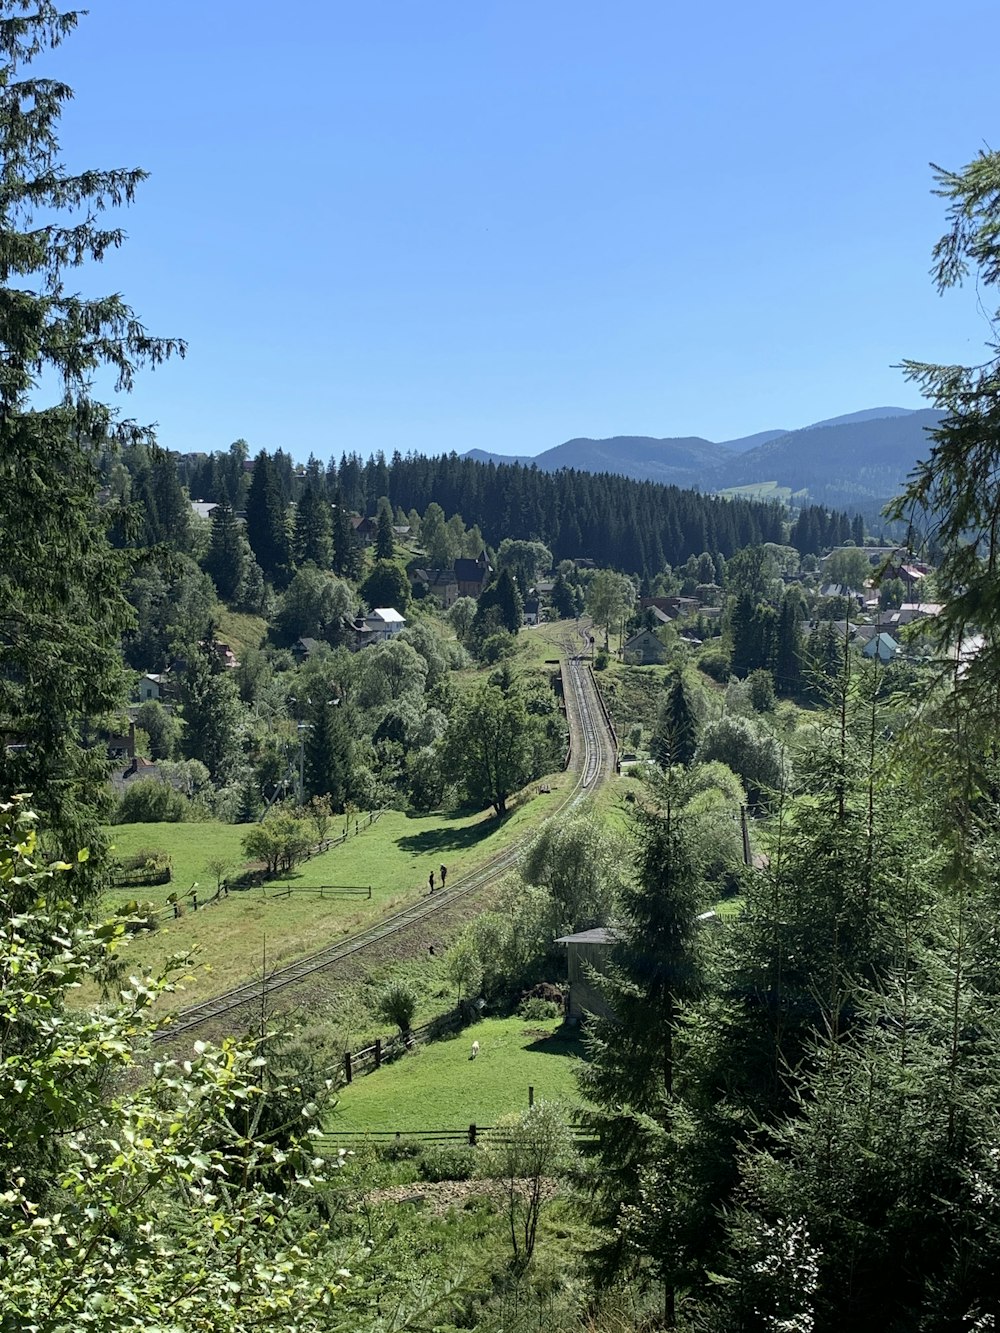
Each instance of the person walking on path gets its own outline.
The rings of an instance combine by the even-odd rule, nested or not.
[[[429,885],[429,889],[430,893],[434,893],[435,883],[435,877],[434,872],[432,869],[428,878]]]
[[[440,880],[442,889],[445,889],[447,870],[446,866],[442,864],[440,867]]]

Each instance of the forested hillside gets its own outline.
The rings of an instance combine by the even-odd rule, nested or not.
[[[423,513],[431,502],[480,530],[484,541],[496,548],[504,538],[543,541],[557,559],[585,557],[644,578],[705,550],[728,556],[745,546],[783,539],[787,511],[783,507],[739,499],[723,500],[675,487],[571,470],[548,474],[528,465],[480,463],[456,456],[375,458],[366,461],[348,453],[326,467],[312,459],[303,474],[317,490],[360,513],[373,514],[379,497],[387,496],[394,509]],[[217,454],[210,459],[178,458],[179,473],[194,499],[221,501],[227,493],[223,463]],[[281,451],[274,459],[285,500],[295,498],[298,490],[292,458]]]

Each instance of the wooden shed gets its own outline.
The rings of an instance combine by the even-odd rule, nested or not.
[[[567,954],[569,989],[567,1019],[572,1023],[579,1022],[584,1013],[602,1017],[611,1017],[611,1012],[602,994],[595,974],[604,971],[617,937],[613,928],[601,927],[558,938],[555,942],[566,946]]]

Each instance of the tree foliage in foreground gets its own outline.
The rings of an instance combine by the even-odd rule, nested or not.
[[[65,850],[98,842],[102,769],[98,753],[86,745],[85,722],[115,709],[125,694],[119,643],[132,618],[124,593],[130,557],[109,544],[106,523],[118,515],[96,512],[97,464],[103,452],[124,440],[149,437],[90,395],[94,374],[111,370],[120,390],[128,390],[138,369],[184,350],[181,342],[151,337],[119,295],[88,298],[78,293],[76,271],[99,261],[123,243],[124,232],[107,222],[108,211],[130,203],[145,174],[137,170],[68,172],[61,163],[56,129],[72,90],[56,80],[32,77],[30,65],[72,33],[78,18],[43,0],[34,7],[8,2],[0,5],[0,157],[4,163],[0,215],[0,444],[0,730],[17,744],[0,748],[0,790],[32,790],[55,842]],[[48,407],[37,400],[43,373],[57,400]]]
[[[261,1133],[266,1105],[262,1063],[253,1049],[228,1041],[218,1050],[199,1043],[187,1062],[156,1061],[136,1080],[135,1051],[153,1030],[152,1005],[167,983],[132,977],[115,1002],[100,1008],[67,1003],[83,977],[104,972],[124,937],[124,924],[83,925],[72,902],[59,896],[71,883],[68,863],[48,867],[38,860],[34,818],[16,803],[0,806],[0,1107],[0,1329],[4,1333],[164,1329],[174,1333],[239,1333],[259,1325],[303,1333],[337,1326],[333,1304],[344,1281],[314,1195],[323,1173],[308,1144],[309,1108],[297,1107],[291,1121]],[[46,911],[13,909],[27,898],[48,901]]]

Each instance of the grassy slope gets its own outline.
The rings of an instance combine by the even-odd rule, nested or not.
[[[559,1030],[559,1020],[535,1021],[516,1018],[484,1020],[455,1037],[432,1043],[392,1064],[359,1079],[342,1090],[339,1104],[326,1126],[332,1131],[402,1130],[464,1128],[470,1124],[493,1125],[500,1116],[528,1108],[528,1086],[534,1086],[536,1100],[579,1101],[574,1072],[583,1048],[578,1038]],[[473,1038],[481,1044],[477,1060],[468,1059]]]
[[[185,1002],[194,1002],[253,976],[266,946],[268,966],[290,961],[364,925],[426,891],[428,871],[446,863],[451,881],[508,845],[543,819],[557,799],[561,779],[556,779],[551,795],[532,795],[500,823],[484,812],[455,818],[391,811],[346,843],[308,861],[270,887],[233,894],[210,908],[169,921],[153,934],[137,936],[129,950],[147,966],[158,967],[171,955],[196,949],[199,967],[186,989]],[[171,891],[186,892],[193,880],[200,881],[202,898],[215,891],[205,863],[216,855],[231,855],[235,864],[241,861],[240,842],[246,828],[215,823],[123,825],[112,830],[118,853],[125,856],[141,847],[169,850],[174,862],[174,883],[151,890],[119,890],[107,900],[110,908],[131,896],[162,903]],[[274,898],[273,891],[288,884],[297,889],[330,884],[372,886],[372,900],[353,898],[321,899],[308,895]]]

